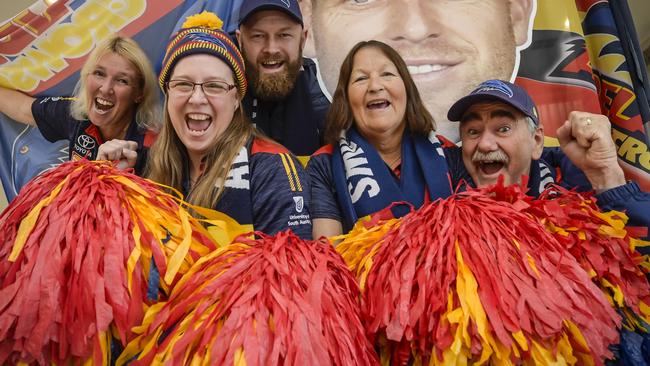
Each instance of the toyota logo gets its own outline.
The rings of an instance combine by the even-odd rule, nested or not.
[[[94,148],[96,143],[94,138],[90,136],[86,135],[80,135],[77,140],[77,144],[81,147],[89,150]]]

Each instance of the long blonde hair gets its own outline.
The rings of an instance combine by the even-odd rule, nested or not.
[[[194,205],[211,208],[215,207],[223,191],[222,187],[230,170],[233,161],[241,149],[251,136],[257,135],[254,128],[245,116],[240,102],[238,107],[235,111],[231,122],[224,132],[219,136],[205,158],[205,165],[206,169],[188,193],[186,201]],[[181,191],[184,174],[190,174],[185,169],[188,159],[187,151],[173,127],[169,113],[167,109],[168,97],[165,98],[165,106],[164,123],[161,132],[150,150],[145,174],[147,178]]]
[[[78,120],[84,120],[88,118],[88,111],[93,101],[87,99],[86,86],[86,78],[94,69],[101,58],[106,54],[113,53],[122,57],[130,62],[138,72],[138,86],[142,94],[142,99],[136,106],[136,122],[141,128],[157,132],[160,128],[158,89],[157,79],[150,62],[143,50],[133,39],[114,34],[95,47],[82,67],[79,80],[74,91],[75,98],[71,105],[71,116]]]

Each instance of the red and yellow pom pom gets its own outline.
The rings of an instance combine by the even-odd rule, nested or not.
[[[241,237],[229,246],[221,248],[198,261],[173,289],[168,302],[153,305],[147,312],[143,326],[137,330],[143,334],[129,344],[118,361],[119,365],[134,358],[133,365],[167,364],[172,365],[202,364],[214,365],[377,365],[376,356],[361,324],[358,300],[359,290],[352,275],[341,258],[327,242],[304,242],[289,231],[272,237],[260,234],[260,239],[254,240]]]
[[[223,22],[215,13],[207,11],[202,12],[194,15],[188,16],[182,26],[182,28],[186,28],[201,27],[211,29],[219,30],[223,27]]]
[[[111,363],[111,347],[123,345],[133,338],[132,327],[141,323],[147,304],[169,292],[170,287],[196,260],[216,247],[205,229],[178,204],[178,199],[162,192],[157,185],[129,173],[115,169],[107,162],[84,161],[66,163],[36,178],[27,185],[0,216],[0,364],[32,363],[45,364],[92,363],[98,365]]]
[[[619,211],[601,212],[591,194],[579,193],[557,186],[548,189],[537,199],[521,194],[519,186],[505,187],[498,185],[479,191],[483,194],[489,194],[497,200],[509,202],[523,212],[529,214],[544,226],[577,260],[583,269],[589,273],[595,283],[599,286],[613,306],[629,315],[626,320],[632,321],[637,315],[647,323],[650,319],[650,286],[646,278],[647,271],[650,267],[650,260],[635,250],[637,246],[644,246],[648,244],[633,237],[630,231],[626,229],[627,216]],[[633,324],[635,329],[645,331],[644,327],[639,324]]]
[[[427,205],[395,222],[383,222],[386,228],[357,228],[339,246],[346,256],[358,278],[365,279],[363,317],[367,333],[373,336],[383,364],[403,365],[412,362],[416,364],[449,365],[472,363],[487,363],[496,365],[565,363],[570,364],[601,364],[612,355],[607,346],[618,342],[619,316],[585,269],[578,250],[570,253],[565,242],[559,242],[550,225],[560,226],[562,213],[550,208],[557,206],[576,207],[550,199],[537,204],[519,192],[516,200],[498,201],[499,192],[492,190],[467,193]],[[649,293],[642,286],[638,294],[628,288],[643,274],[634,265],[634,253],[629,251],[616,257],[621,264],[591,267],[598,276],[621,289],[632,307]],[[606,255],[619,252],[622,247],[605,227],[607,223],[599,215],[580,215],[573,218],[600,223],[592,230],[582,232],[592,240],[596,232],[600,233],[599,250]],[[534,207],[545,210],[545,221],[527,211]],[[373,243],[355,238],[360,233],[374,241],[384,231],[383,238]],[[363,243],[361,250],[351,250],[356,241]],[[589,247],[583,242],[575,244],[585,250]],[[591,262],[600,263],[591,255]]]

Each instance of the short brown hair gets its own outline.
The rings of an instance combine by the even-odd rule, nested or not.
[[[341,66],[338,81],[326,119],[325,143],[336,143],[339,139],[342,131],[349,129],[353,122],[353,115],[350,108],[347,90],[354,64],[354,57],[361,49],[373,47],[382,52],[396,67],[404,83],[406,92],[406,103],[405,118],[407,127],[412,134],[428,135],[435,127],[435,122],[423,103],[417,88],[402,57],[391,46],[376,40],[358,42],[348,53]]]

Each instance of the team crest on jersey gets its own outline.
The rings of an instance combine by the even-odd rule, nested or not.
[[[302,196],[294,196],[293,199],[295,203],[295,210],[297,213],[301,213],[303,211],[304,207],[304,200]]]

